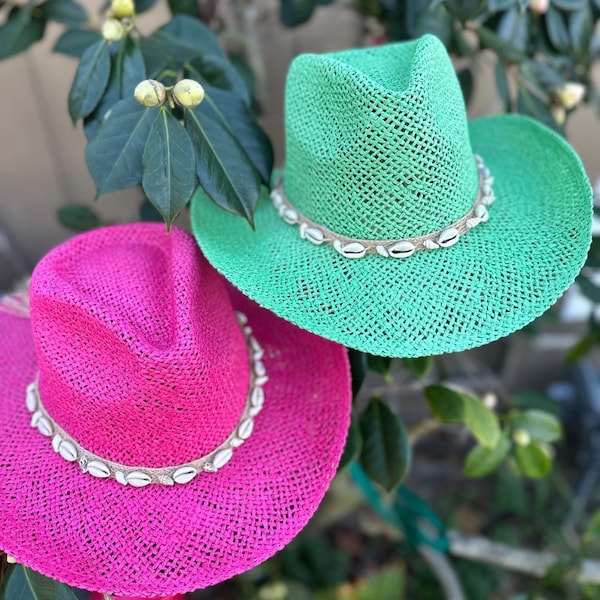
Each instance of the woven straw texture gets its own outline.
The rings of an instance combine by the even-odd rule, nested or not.
[[[448,225],[468,211],[476,195],[476,176],[472,153],[481,154],[495,179],[496,202],[489,208],[490,219],[464,235],[454,247],[418,252],[406,259],[391,259],[373,255],[358,259],[346,259],[329,246],[315,246],[299,237],[297,228],[284,223],[266,196],[261,200],[256,215],[256,232],[242,220],[215,207],[200,191],[192,200],[192,225],[197,239],[208,260],[238,288],[265,307],[305,329],[357,349],[383,356],[414,357],[459,351],[485,344],[518,330],[543,313],[563,294],[583,265],[591,239],[591,189],[579,158],[565,141],[544,126],[524,116],[510,115],[481,119],[467,124],[460,91],[450,62],[439,40],[427,35],[417,42],[316,57],[299,57],[291,68],[286,95],[286,133],[288,157],[285,170],[285,189],[290,201],[311,219],[343,235],[372,239],[429,233]],[[296,77],[296,63],[303,78]]]
[[[335,473],[349,422],[351,395],[345,349],[301,330],[256,306],[236,291],[230,291],[234,308],[245,313],[265,352],[264,361],[270,379],[265,386],[265,407],[255,420],[254,433],[219,472],[199,474],[191,483],[172,488],[156,485],[138,489],[85,475],[54,453],[49,440],[29,426],[30,417],[24,405],[25,389],[45,360],[50,362],[77,393],[64,397],[87,408],[80,416],[81,421],[95,420],[102,435],[89,437],[101,455],[136,456],[136,442],[145,449],[144,466],[188,454],[187,442],[177,432],[199,429],[212,436],[230,412],[220,388],[237,389],[236,376],[248,383],[246,370],[236,371],[236,355],[223,357],[237,337],[230,327],[233,308],[220,278],[201,256],[192,237],[176,229],[167,235],[162,224],[110,227],[77,237],[43,259],[32,284],[32,309],[41,361],[37,361],[30,320],[0,312],[0,394],[4,414],[0,426],[0,521],[0,547],[23,564],[71,585],[116,595],[148,597],[173,595],[212,585],[257,565],[288,543],[312,516]],[[60,360],[50,349],[54,329],[58,345],[66,341],[68,328],[73,345]],[[195,412],[187,398],[190,379],[199,384]],[[192,425],[185,426],[173,416],[178,407],[191,415]],[[49,397],[50,387],[41,392],[47,406],[61,407],[60,399]],[[42,326],[37,311],[45,311],[54,328]],[[140,379],[152,373],[153,397]],[[87,434],[90,424],[77,423],[80,434]],[[134,399],[121,386],[129,380]],[[137,383],[147,394],[137,399]],[[108,362],[113,364],[100,373],[96,369]],[[174,442],[169,442],[167,431],[172,428]],[[97,352],[97,362],[86,355]],[[153,425],[147,429],[143,414]],[[115,395],[124,394],[119,406]],[[159,428],[159,413],[165,415]]]

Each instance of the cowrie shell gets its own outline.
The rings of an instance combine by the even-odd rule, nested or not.
[[[264,403],[265,396],[264,395],[264,390],[260,387],[254,387],[251,393],[250,400],[251,405],[254,406],[262,407]]]
[[[255,375],[259,377],[267,375],[266,374],[266,369],[263,362],[257,359],[254,363],[254,371]]]
[[[145,487],[151,483],[151,477],[147,474],[141,471],[135,471],[127,474],[127,483],[135,487]]]
[[[423,246],[428,249],[435,249],[439,248],[439,244],[429,239],[425,239],[423,243]]]
[[[40,433],[45,436],[49,437],[53,435],[53,428],[51,422],[47,418],[42,416],[37,423],[37,427]]]
[[[260,386],[261,386],[267,383],[269,379],[268,376],[264,375],[265,376],[257,376],[254,381],[255,385]]]
[[[220,450],[215,453],[212,459],[212,463],[215,468],[218,469],[222,468],[232,457],[234,451],[230,448],[225,448]]]
[[[340,249],[335,249],[346,258],[360,258],[364,256],[366,252],[366,248],[359,242],[351,242],[343,246],[340,243]]]
[[[65,440],[60,444],[59,449],[59,453],[62,458],[70,462],[77,460],[78,455],[76,447],[69,441]]]
[[[100,461],[95,460],[91,461],[87,464],[87,471],[93,476],[99,478],[106,478],[110,476],[110,471],[107,465]]]
[[[289,208],[285,208],[282,213],[281,215],[284,221],[289,224],[293,224],[297,223],[298,219],[298,214],[296,210]]]
[[[125,473],[121,471],[117,471],[115,474],[115,478],[119,483],[123,485],[127,485],[128,483],[127,481],[127,477]]]
[[[489,218],[489,215],[486,207],[482,204],[477,204],[475,208],[475,212],[474,213],[476,217],[481,219],[482,222],[487,222]]]
[[[449,247],[455,244],[459,239],[460,235],[457,229],[453,228],[449,228],[441,232],[439,236],[438,241],[439,245],[443,247]]]
[[[38,401],[36,386],[33,382],[27,387],[26,398],[26,405],[28,410],[33,413],[37,409]]]
[[[57,434],[53,437],[52,441],[52,445],[54,452],[58,453],[61,442],[63,441],[61,435]]]
[[[273,203],[276,208],[280,207],[283,201],[283,198],[280,190],[279,189],[275,189],[271,192],[270,196]]]
[[[314,227],[307,227],[304,233],[304,237],[313,244],[318,245],[322,244],[324,240],[324,236],[323,232],[319,229]]]
[[[236,448],[240,446],[244,443],[244,440],[240,438],[236,437],[233,437],[229,442],[232,447]]]
[[[237,431],[237,435],[243,440],[245,440],[249,438],[253,430],[254,424],[252,419],[244,419],[240,424]]]
[[[181,467],[174,472],[172,477],[175,482],[179,484],[185,484],[191,481],[197,474],[197,470],[193,467],[189,466]]]
[[[481,203],[487,206],[492,205],[496,198],[495,195],[492,190],[490,194],[482,196],[482,197],[480,201]]]
[[[415,245],[408,241],[400,241],[395,244],[389,248],[389,256],[396,258],[405,258],[411,256],[415,251]]]
[[[37,427],[37,425],[39,421],[42,417],[43,416],[42,412],[38,411],[37,411],[32,415],[31,424],[32,427]]]
[[[469,229],[470,229],[476,226],[481,223],[481,219],[476,217],[472,217],[467,220],[466,225]]]
[[[258,415],[262,409],[262,406],[253,406],[249,408],[248,413],[250,416],[254,417]]]
[[[172,478],[166,475],[160,475],[158,478],[159,483],[169,486],[173,486],[175,482]]]
[[[376,252],[380,255],[384,257],[389,257],[389,253],[387,249],[383,246],[381,245],[377,245],[376,248]]]
[[[239,325],[243,326],[247,324],[247,316],[240,312],[236,312],[235,315]]]

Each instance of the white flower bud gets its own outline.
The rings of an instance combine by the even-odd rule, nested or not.
[[[566,118],[566,111],[563,106],[553,105],[551,108],[551,113],[553,118],[557,124],[561,126],[565,124]]]
[[[111,9],[112,15],[117,18],[120,19],[133,16],[135,12],[134,0],[112,0]]]
[[[6,555],[6,562],[9,564],[16,564],[17,562],[15,558],[9,555]]]
[[[521,446],[528,446],[531,442],[531,437],[528,431],[521,429],[515,429],[512,435],[513,441],[517,444]]]
[[[189,79],[183,79],[175,85],[172,91],[172,96],[178,105],[184,108],[194,108],[200,104],[203,101],[205,94],[204,90],[200,83]]]
[[[540,14],[545,14],[548,9],[550,4],[550,0],[530,0],[528,6],[533,12]]]
[[[104,23],[102,29],[102,35],[105,40],[109,42],[114,42],[118,41],[122,39],[125,33],[125,29],[122,23],[118,19],[108,18]]]
[[[585,95],[586,89],[583,84],[576,82],[567,82],[565,85],[555,91],[555,96],[557,100],[566,110],[570,110],[579,104]]]
[[[166,101],[166,90],[164,85],[156,80],[149,79],[141,82],[135,87],[134,94],[135,98],[143,105],[150,108],[161,106]]]

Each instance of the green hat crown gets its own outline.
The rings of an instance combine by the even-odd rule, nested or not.
[[[341,235],[361,239],[395,239],[420,236],[439,230],[460,219],[471,209],[477,195],[478,177],[469,138],[464,100],[453,66],[442,43],[435,36],[427,35],[415,41],[323,55],[301,55],[291,64],[286,87],[286,160],[284,189],[291,203],[309,219]]]

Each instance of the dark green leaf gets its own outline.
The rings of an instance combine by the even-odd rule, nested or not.
[[[504,40],[491,30],[483,26],[476,29],[476,31],[479,36],[482,45],[493,50],[503,59],[508,62],[515,63],[519,63],[526,59],[526,55],[521,52],[510,43]]]
[[[470,68],[466,68],[461,70],[457,73],[458,80],[462,91],[465,103],[468,107],[472,94],[473,90],[473,74]]]
[[[541,478],[546,476],[552,468],[552,461],[542,449],[536,443],[531,443],[525,446],[515,445],[515,453],[518,465],[525,475],[532,478]]]
[[[582,10],[587,4],[586,0],[552,0],[552,4],[559,9],[565,11],[573,11]]]
[[[415,378],[420,379],[424,378],[428,374],[431,369],[433,365],[433,357],[421,357],[419,358],[406,358],[402,359],[404,366]]]
[[[511,447],[511,443],[507,436],[503,435],[500,439],[497,445],[490,448],[480,445],[474,447],[467,456],[465,464],[465,474],[469,477],[482,477],[492,472],[503,462],[510,452]]]
[[[510,96],[510,92],[505,69],[502,61],[499,57],[496,62],[495,73],[495,78],[497,90],[505,112],[510,112],[511,105]]]
[[[367,365],[369,369],[384,376],[388,374],[391,364],[393,358],[386,357],[382,357],[368,354],[367,357]]]
[[[366,354],[360,351],[352,349],[348,349],[348,351],[351,373],[353,398],[357,395],[367,374],[367,358]]]
[[[168,45],[159,39],[151,36],[147,37],[142,37],[139,41],[140,49],[144,58],[148,78],[157,78],[160,73],[167,68],[171,68],[177,70],[174,60],[169,54]]]
[[[168,0],[169,8],[172,14],[182,14],[187,15],[193,17],[198,17],[198,4],[197,0]]]
[[[239,96],[248,106],[251,100],[249,92],[243,79],[229,61],[221,57],[213,55],[205,55],[194,59],[186,67],[186,69],[192,68],[197,75],[196,79],[205,86],[209,85],[229,91]]]
[[[139,214],[140,220],[144,222],[162,222],[163,220],[161,215],[152,204],[149,200],[145,199],[140,207]]]
[[[354,420],[352,420],[349,428],[343,453],[338,466],[338,470],[340,470],[349,464],[353,460],[357,458],[361,451],[362,445],[362,441],[360,429],[358,423]]]
[[[245,152],[248,158],[258,172],[264,184],[269,185],[273,163],[273,150],[270,140],[251,114],[244,102],[236,95],[226,91],[211,87],[207,87],[205,100],[198,108],[199,115],[206,114],[215,120],[220,121],[237,140]]]
[[[569,36],[563,15],[556,9],[550,6],[545,16],[546,29],[550,40],[554,47],[560,52],[567,52],[570,44]]]
[[[510,44],[520,52],[525,52],[528,40],[529,30],[529,15],[527,11],[522,11],[516,6],[512,6],[502,17],[497,30],[498,36]]]
[[[105,120],[98,133],[88,144],[85,155],[88,167],[98,190],[98,195],[134,186],[142,182],[142,160],[145,144],[156,113],[155,109],[145,108],[133,98],[120,100],[113,108]]]
[[[449,11],[452,13],[463,23],[467,22],[483,12],[486,8],[487,3],[486,0],[445,0],[445,4]]]
[[[540,410],[553,415],[558,415],[560,411],[560,407],[554,400],[543,394],[535,392],[522,392],[512,397],[510,401],[514,406],[523,410],[527,410],[531,409]]]
[[[143,155],[143,171],[142,186],[148,199],[162,215],[168,227],[187,204],[196,186],[196,176],[194,170],[194,148],[187,132],[173,115],[163,107],[159,109],[147,139]]]
[[[586,261],[586,266],[594,268],[600,268],[600,237],[593,237]]]
[[[156,0],[134,0],[135,10],[136,14],[140,14],[140,13],[144,12],[154,6],[156,2]]]
[[[402,481],[408,473],[411,457],[411,449],[407,433],[402,423],[398,418],[387,406],[377,399],[372,399],[359,421],[363,442],[363,446],[360,461],[361,465],[370,478],[388,490],[392,489]]]
[[[462,394],[453,390],[440,385],[432,385],[425,387],[424,392],[430,408],[437,419],[445,423],[464,423],[464,399]]]
[[[70,56],[80,58],[90,46],[102,40],[101,34],[95,31],[73,29],[75,30],[69,30],[62,34],[55,45],[53,51]]]
[[[96,107],[104,94],[110,75],[110,54],[106,42],[102,40],[89,47],[83,55],[69,93],[69,113],[74,124],[78,119],[88,116]]]
[[[280,15],[281,22],[288,27],[294,27],[303,23],[309,20],[316,6],[316,0],[280,0],[281,4]]]
[[[453,29],[453,18],[451,14],[443,3],[433,4],[435,3],[424,3],[424,11],[417,17],[411,30],[411,37],[416,38],[428,33],[435,35],[443,42],[445,46],[449,46],[452,39]]]
[[[212,54],[223,57],[225,56],[217,38],[213,32],[199,20],[185,15],[176,15],[170,22],[157,30],[151,37],[163,43],[168,54],[178,66],[199,56],[207,54]]]
[[[539,410],[532,409],[517,413],[510,418],[510,423],[516,428],[527,431],[533,441],[544,442],[553,442],[559,440],[562,436],[562,427],[560,421],[552,414]]]
[[[535,86],[543,95],[546,92],[551,92],[561,87],[565,84],[565,80],[561,74],[550,65],[538,60],[527,60],[521,65],[520,70],[521,75],[531,84]]]
[[[589,52],[594,26],[593,18],[588,4],[583,9],[571,13],[568,17],[568,27],[571,46],[581,57],[583,61],[589,60]]]
[[[98,227],[102,224],[98,215],[91,209],[83,205],[71,204],[58,208],[58,218],[61,224],[70,229],[78,232],[85,231]]]
[[[490,13],[502,12],[506,10],[515,4],[516,0],[489,0],[488,5],[488,9]]]
[[[5,596],[7,600],[77,600],[72,591],[65,585],[38,573],[21,565],[17,565],[12,572],[6,588],[6,594]]]
[[[28,5],[19,9],[12,9],[7,20],[0,28],[0,60],[10,57],[24,51],[34,43],[42,38],[45,30],[46,20],[44,16],[32,16],[32,6]]]
[[[595,333],[593,334],[589,334],[584,337],[567,351],[566,360],[569,364],[574,364],[589,353],[595,345],[600,342],[600,333]]]
[[[405,582],[406,580],[403,567],[395,565],[384,567],[378,571],[369,575],[366,579],[362,579],[353,586],[352,596],[343,596],[349,600],[397,600],[404,597]]]
[[[600,303],[600,287],[593,283],[591,279],[584,275],[580,275],[577,280],[577,284],[582,294],[586,296],[590,300],[595,303]]]
[[[185,111],[184,120],[185,126],[192,140],[195,149],[197,174],[201,185],[209,197],[220,207],[230,212],[244,217],[252,224],[253,216],[260,193],[260,179],[256,170],[249,160],[247,155],[236,139],[223,124],[200,112],[203,103],[197,109]]]
[[[533,117],[564,136],[563,128],[557,124],[552,115],[548,106],[535,96],[531,92],[521,85],[518,85],[517,102],[517,112]]]
[[[87,12],[83,7],[73,0],[48,0],[38,6],[46,18],[63,23],[69,26],[76,26],[81,25],[87,22],[89,18]]]

